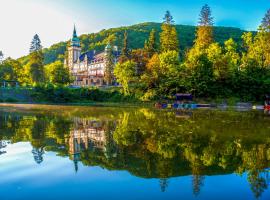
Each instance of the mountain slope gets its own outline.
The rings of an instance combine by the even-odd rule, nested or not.
[[[161,23],[157,23],[147,22],[148,23],[143,23],[125,27],[113,28],[107,30],[103,30],[97,33],[85,34],[80,36],[81,43],[83,52],[94,49],[98,51],[102,51],[109,40],[113,40],[115,45],[121,47],[123,38],[124,31],[127,30],[129,38],[129,47],[132,49],[142,48],[146,39],[148,39],[150,31],[154,28],[159,34],[161,31]],[[241,36],[245,31],[238,28],[226,27],[214,27],[214,33],[215,41],[221,43],[232,37],[237,43],[241,44]],[[196,27],[187,25],[176,25],[177,30],[179,37],[180,47],[182,51],[192,46],[195,37],[195,33]],[[44,49],[45,60],[45,64],[51,63],[59,59],[63,60],[66,49],[68,42],[61,42],[53,45],[49,48]],[[23,64],[27,63],[28,59],[28,55],[24,57],[19,59]]]

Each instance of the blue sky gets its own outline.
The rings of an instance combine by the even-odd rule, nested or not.
[[[0,16],[2,29],[0,37],[0,48],[6,56],[19,57],[28,53],[29,44],[34,34],[39,33],[44,47],[48,47],[56,42],[68,40],[72,32],[72,27],[75,22],[79,34],[85,33],[96,32],[103,29],[134,24],[147,21],[158,22],[162,21],[163,16],[166,10],[170,10],[177,24],[181,24],[196,25],[200,9],[205,3],[209,4],[212,10],[215,21],[215,25],[237,27],[248,30],[256,30],[266,12],[270,7],[270,0],[162,0],[68,0],[0,0]]]

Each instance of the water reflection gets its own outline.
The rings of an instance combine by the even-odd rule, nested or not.
[[[7,141],[0,141],[0,155],[6,153],[5,149],[7,145],[6,142]]]
[[[61,112],[57,110],[51,112],[38,110],[33,111],[15,112],[2,111],[0,117],[0,140],[0,155],[6,152],[6,140],[15,143],[27,141],[31,143],[33,158],[38,165],[42,164],[46,152],[56,152],[58,157],[69,157],[74,164],[74,170],[78,172],[80,162],[85,166],[98,166],[111,170],[126,170],[131,174],[138,177],[159,179],[160,189],[164,193],[170,186],[170,178],[191,175],[193,192],[194,196],[199,196],[207,176],[211,176],[236,173],[240,176],[247,172],[247,180],[255,198],[259,199],[269,185],[270,178],[269,174],[270,158],[270,137],[269,133],[270,125],[270,119],[261,112],[245,112],[201,110],[192,112],[172,112],[156,111],[148,109],[87,108],[87,109],[70,108]]]

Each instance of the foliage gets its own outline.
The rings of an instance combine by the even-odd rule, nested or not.
[[[124,33],[124,36],[122,48],[121,55],[119,59],[119,62],[122,63],[126,62],[130,57],[129,43],[128,38],[128,33],[126,30]]]
[[[269,94],[270,52],[269,10],[265,16],[257,32],[245,32],[235,28],[215,27],[211,10],[208,5],[204,5],[199,15],[199,22],[197,27],[190,26],[176,25],[170,12],[166,12],[163,23],[143,23],[132,26],[103,30],[98,33],[79,36],[83,51],[94,50],[103,51],[105,46],[109,44],[121,47],[121,56],[118,63],[114,70],[113,61],[109,50],[105,71],[106,82],[110,85],[116,81],[122,86],[125,95],[146,101],[161,98],[172,98],[175,93],[191,93],[198,97],[225,98],[231,97],[247,101],[262,101],[265,94]],[[67,42],[62,42],[42,51],[40,41],[37,35],[31,44],[36,51],[25,57],[18,59],[18,63],[7,64],[11,61],[4,61],[5,65],[0,65],[0,79],[18,80],[21,85],[31,85],[47,83],[56,84],[68,84],[70,80],[66,69],[59,63],[64,61]],[[46,69],[44,74],[44,64]]]
[[[106,55],[105,72],[104,80],[106,81],[107,85],[112,85],[114,77],[113,74],[113,72],[115,64],[113,52],[113,50],[110,45],[110,44],[106,47],[105,51]]]
[[[262,26],[262,28],[268,32],[270,32],[270,9],[268,9],[267,13],[266,13],[264,18],[263,18],[261,26]]]
[[[21,81],[23,78],[23,70],[21,64],[17,61],[13,59],[9,58],[7,58],[4,62],[0,64],[0,80],[15,81]]]
[[[36,51],[41,51],[42,49],[41,41],[38,35],[36,33],[33,38],[30,46],[30,51],[29,49],[30,54]]]
[[[27,69],[30,71],[28,71],[31,77],[31,82],[34,84],[39,83],[43,83],[45,80],[45,74],[43,62],[43,55],[42,51],[35,51],[30,54],[29,63],[27,65]]]
[[[103,51],[105,47],[112,38],[113,40],[112,44],[122,47],[123,43],[124,36],[124,32],[127,31],[129,39],[129,48],[134,49],[143,48],[145,42],[148,38],[150,33],[153,29],[156,31],[156,35],[160,35],[162,23],[146,22],[130,26],[110,29],[101,31],[97,33],[84,34],[79,37],[81,42],[83,52],[91,50],[97,50],[97,52]],[[214,27],[214,38],[216,42],[221,43],[225,41],[229,38],[233,38],[239,45],[241,42],[241,36],[245,31],[238,29],[240,28],[222,27]],[[178,40],[181,41],[180,48],[182,52],[186,49],[189,49],[193,44],[195,36],[196,27],[187,25],[175,25],[177,32],[182,34],[178,34]],[[43,49],[44,57],[44,64],[46,65],[54,62],[57,60],[63,60],[62,56],[65,54],[68,41],[64,42],[60,42],[51,46],[51,47]],[[29,55],[21,58],[19,60],[24,66],[29,60]]]
[[[122,64],[118,63],[116,66],[114,70],[114,74],[116,77],[119,83],[122,85],[123,89],[125,95],[129,95],[130,93],[130,83],[135,81],[136,79],[136,63],[132,61],[128,61]]]
[[[145,42],[144,49],[146,52],[148,57],[152,57],[154,53],[157,53],[158,51],[157,40],[156,36],[156,32],[153,28],[151,32],[150,31],[149,39]]]
[[[173,18],[170,13],[171,12],[167,11],[164,18],[164,21],[161,27],[162,31],[160,34],[160,48],[162,52],[171,51],[179,51],[179,43],[176,28],[174,27],[174,23]]]
[[[1,65],[4,57],[4,56],[3,52],[0,50],[0,63]]]
[[[211,11],[210,7],[207,4],[202,7],[200,15],[199,22],[197,29],[195,44],[196,47],[202,49],[207,48],[213,41],[213,18],[211,15]]]
[[[57,61],[53,63],[45,66],[46,78],[50,83],[64,85],[71,83],[71,78],[69,70],[61,61]]]
[[[118,89],[103,90],[95,88],[71,88],[60,85],[47,84],[45,85],[37,85],[32,91],[31,95],[34,102],[41,102],[64,103],[78,103],[105,102],[135,102],[137,101],[134,97],[130,96],[125,96],[120,93]]]

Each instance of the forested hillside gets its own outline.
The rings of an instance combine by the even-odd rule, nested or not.
[[[97,33],[85,34],[81,35],[80,38],[83,52],[94,49],[98,51],[102,51],[107,43],[112,40],[114,44],[120,47],[122,46],[123,36],[125,31],[127,30],[129,39],[129,48],[134,49],[141,48],[144,46],[144,42],[148,39],[150,31],[153,29],[157,30],[158,35],[161,31],[162,23],[154,23],[148,22],[130,26],[110,29],[101,31]],[[236,43],[240,44],[242,35],[245,31],[238,28],[226,27],[214,27],[214,37],[216,42],[222,44],[230,38],[233,38]],[[178,36],[180,43],[180,48],[182,52],[186,49],[192,47],[195,36],[196,26],[182,25],[176,25]],[[60,42],[53,45],[49,48],[44,49],[45,64],[50,64],[58,59],[63,60],[65,51],[66,50],[67,42]],[[28,60],[28,56],[27,56],[20,59],[24,65]]]

